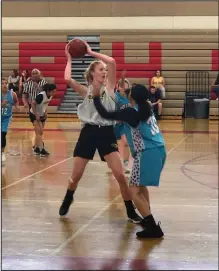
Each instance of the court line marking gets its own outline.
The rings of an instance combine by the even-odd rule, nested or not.
[[[119,194],[110,202],[106,205],[98,212],[85,224],[81,227],[70,237],[60,245],[54,250],[50,253],[50,256],[53,256],[57,254],[64,248],[72,241],[81,233],[87,228],[89,227],[89,226],[95,219],[100,217],[115,201],[121,197],[121,195]]]
[[[167,155],[170,155],[172,152],[173,151],[185,141],[189,136],[189,134],[186,135],[186,136],[181,139],[178,143],[167,152]]]
[[[115,198],[99,211],[85,224],[74,233],[62,243],[54,250],[50,253],[50,256],[53,256],[58,254],[59,253],[72,241],[81,233],[88,228],[91,223],[96,219],[100,217],[107,209],[113,205],[115,201],[121,197],[121,194],[120,194],[115,197]],[[176,145],[167,152],[167,156],[168,155],[186,140],[189,136],[190,135],[187,135],[181,139]]]
[[[191,181],[195,183],[197,183],[203,186],[216,190],[218,190],[218,187],[217,186],[209,185],[203,182],[196,179],[195,176],[190,176],[186,171],[186,166],[191,165],[190,163],[191,163],[195,161],[201,161],[198,159],[206,157],[213,155],[217,155],[218,154],[214,152],[214,153],[205,154],[188,160],[181,165],[180,170],[183,174],[186,177]],[[204,174],[200,172],[199,175]],[[211,174],[210,176],[212,176]],[[215,174],[214,176],[216,176]],[[192,170],[191,171],[192,173]]]
[[[67,161],[73,158],[74,157],[70,157],[68,158],[63,160],[50,166],[43,169],[32,174],[20,179],[20,180],[14,182],[2,188],[2,190],[4,190],[15,185],[32,177],[36,175],[49,169]],[[181,144],[188,138],[189,134],[187,134],[180,142],[168,151],[167,155],[168,155]],[[93,163],[99,163],[98,161],[96,162],[93,161]]]
[[[19,183],[28,179],[34,176],[51,168],[56,166],[69,160],[73,158],[74,157],[70,157],[68,158],[63,160],[57,163],[43,169],[32,174],[22,178],[23,179],[19,179],[19,180],[12,183],[2,188],[2,190],[4,190]],[[100,161],[92,161],[88,163],[93,164],[101,163]]]
[[[2,188],[2,190],[4,190],[17,184],[30,178],[49,169],[54,167],[67,161],[73,158],[74,157],[70,157],[68,158],[63,160],[50,166],[36,172],[35,172],[32,174],[20,179],[20,180],[14,182]]]
[[[55,249],[50,255],[52,256],[57,254],[60,253],[63,248],[64,248],[72,241],[89,226],[95,219],[100,217],[110,206],[114,204],[115,201],[121,197],[121,194],[119,194],[110,202],[105,206],[98,212],[85,224],[79,229],[70,237]],[[7,189],[7,188],[15,185],[29,178],[34,176],[51,168],[60,164],[73,158],[74,157],[70,157],[68,158],[63,160],[48,167],[36,172],[17,181],[2,188],[2,190]],[[189,135],[187,135],[181,139],[176,145],[167,152],[167,156],[187,139]]]
[[[186,204],[186,206],[183,202],[182,204],[174,204],[174,206],[171,204],[153,204],[152,206],[168,207],[172,206],[173,207],[182,207],[180,206],[189,207],[194,207],[201,208],[199,207],[208,208],[218,208],[218,205],[211,205],[193,204]],[[60,204],[60,200],[44,200],[26,199],[22,200],[18,199],[2,199],[2,201],[10,203],[10,202],[14,203],[15,202],[25,203],[27,202],[32,203],[30,202],[47,203],[55,203]],[[107,202],[100,201],[98,202],[93,202],[92,200],[91,204],[89,201],[89,204],[93,206],[106,204]],[[75,205],[81,205],[88,204],[88,202],[88,201],[78,201],[73,204]],[[114,204],[118,204],[115,202],[113,202],[112,205]],[[213,200],[216,201],[216,200],[217,199]]]

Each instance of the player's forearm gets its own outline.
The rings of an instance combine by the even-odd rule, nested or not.
[[[109,64],[114,64],[116,63],[114,59],[114,58],[108,56],[104,54],[98,53],[93,51],[89,53],[90,55],[103,61],[104,63]]]
[[[160,98],[157,102],[153,103],[155,105],[160,103],[161,102]]]
[[[102,104],[100,100],[100,97],[98,96],[94,96],[93,100],[94,102],[94,104],[97,110],[101,117],[106,119],[117,120],[117,118],[116,113],[118,112],[113,111],[111,112],[107,111],[103,105]]]
[[[64,74],[64,78],[67,83],[69,83],[70,82],[72,78],[71,77],[71,58],[69,58],[68,57],[67,62]]]

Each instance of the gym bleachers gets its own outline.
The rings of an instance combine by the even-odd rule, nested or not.
[[[209,71],[210,77],[210,82],[216,78],[218,67],[218,33],[214,30],[148,30],[131,32],[127,30],[122,33],[117,33],[108,31],[100,34],[100,51],[115,58],[117,62],[117,79],[121,76],[122,71],[126,69],[126,75],[132,83],[135,82],[142,83],[148,86],[156,70],[162,70],[162,76],[165,78],[166,98],[163,102],[163,115],[168,116],[181,116],[183,105],[186,86],[186,72],[193,70]],[[64,80],[65,57],[64,52],[64,48],[69,35],[78,35],[65,30],[56,32],[57,34],[45,32],[40,33],[38,32],[3,32],[2,39],[2,64],[3,76],[8,77],[12,69],[30,69],[37,68],[41,70],[43,75],[49,82],[53,82],[57,84],[58,89],[56,97],[52,101],[50,105],[54,107],[53,111],[58,109],[65,95],[67,87]],[[218,111],[214,109],[216,104],[212,100],[211,104],[210,115],[218,114]],[[89,35],[89,33],[81,31],[80,35]],[[90,34],[98,36],[98,32]]]
[[[151,79],[154,75],[154,70],[162,70],[162,75],[165,79],[166,98],[163,102],[163,115],[170,116],[181,116],[183,106],[186,87],[186,72],[193,70],[208,71],[210,75],[210,82],[216,78],[218,65],[217,50],[217,37],[215,31],[190,31],[186,30],[176,31],[170,31],[166,30],[162,31],[151,31],[146,34],[141,33],[137,34],[111,35],[102,35],[100,40],[102,52],[114,57],[118,64],[118,70],[117,75],[120,76],[123,69],[127,70],[127,77],[133,82],[146,84],[148,87]],[[212,109],[209,114],[212,114]]]
[[[49,105],[49,112],[55,113],[60,105],[66,91],[66,84],[64,79],[65,57],[64,51],[65,45],[65,36],[57,36],[59,37],[48,35],[50,36],[22,34],[24,35],[8,35],[4,36],[2,42],[2,54],[3,76],[8,77],[12,69],[17,69],[21,71],[26,68],[30,73],[33,68],[39,69],[42,73],[43,76],[48,82],[57,84],[57,91],[56,95],[52,100]],[[19,103],[22,104],[22,101]]]

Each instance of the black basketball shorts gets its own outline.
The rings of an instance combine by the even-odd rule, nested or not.
[[[102,126],[86,124],[82,129],[77,143],[74,152],[73,156],[75,157],[79,157],[90,160],[93,160],[96,150],[98,150],[98,152],[102,161],[105,161],[103,157],[113,152],[117,152],[118,150],[117,140],[116,139],[113,126]]]
[[[36,119],[36,117],[33,113],[29,112],[29,117],[31,122],[32,122],[33,124]],[[46,121],[46,119],[43,115],[43,117],[40,117],[40,120],[42,123]]]

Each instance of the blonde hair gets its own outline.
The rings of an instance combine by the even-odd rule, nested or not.
[[[93,78],[92,71],[93,73],[97,65],[103,63],[101,60],[94,60],[94,61],[90,63],[90,64],[86,70],[84,74],[84,76],[88,84],[91,84],[93,80]]]
[[[117,84],[118,87],[124,87],[126,82],[127,85],[128,83],[128,88],[130,88],[130,84],[131,85],[128,79],[122,78],[120,79],[119,80]]]
[[[1,81],[6,81],[8,84],[8,80],[4,77],[3,78],[2,76]]]

